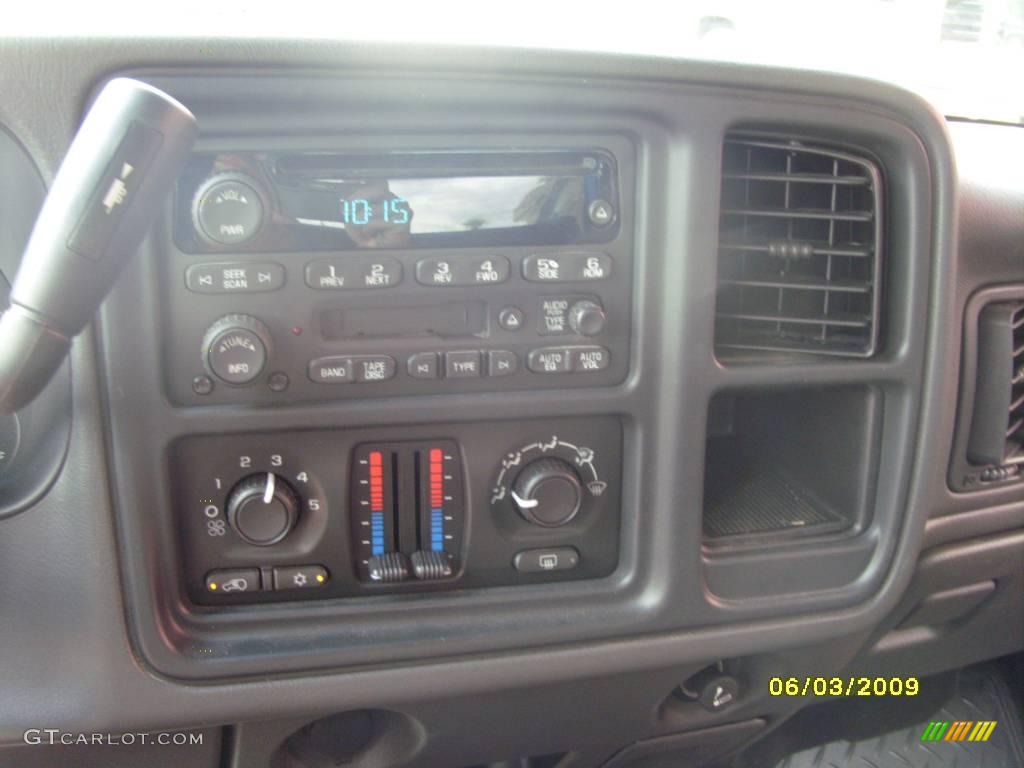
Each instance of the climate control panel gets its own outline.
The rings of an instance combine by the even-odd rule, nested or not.
[[[498,586],[606,576],[617,566],[621,509],[621,424],[613,417],[595,417],[373,429],[333,430],[187,437],[175,443],[170,457],[177,525],[182,543],[184,578],[191,601],[209,605],[349,597],[379,593]]]

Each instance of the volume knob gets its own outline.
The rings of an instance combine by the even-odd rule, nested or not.
[[[267,546],[277,543],[289,533],[296,523],[299,507],[298,495],[284,479],[272,473],[249,475],[239,482],[230,493],[226,507],[228,520],[239,536],[249,543],[258,546]]]
[[[202,346],[204,363],[209,371],[220,380],[230,385],[243,386],[255,380],[266,367],[271,345],[270,333],[264,324],[251,316],[239,314],[226,316],[215,321],[205,333]]]
[[[264,218],[264,206],[259,183],[242,173],[227,172],[216,175],[206,180],[197,190],[192,207],[193,226],[198,236],[207,242],[217,246],[239,245],[253,238],[262,226]]]

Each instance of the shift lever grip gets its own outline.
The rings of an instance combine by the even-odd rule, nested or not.
[[[182,105],[156,88],[132,79],[120,78],[110,81],[99,94],[76,135],[46,197],[12,285],[9,308],[0,319],[0,413],[10,413],[26,405],[43,389],[66,355],[72,338],[90,321],[127,258],[133,254],[156,217],[195,140],[197,128],[194,116]]]

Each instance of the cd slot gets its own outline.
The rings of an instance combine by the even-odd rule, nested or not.
[[[320,315],[320,327],[323,338],[328,341],[356,338],[405,337],[435,337],[450,338],[484,336],[486,332],[486,306],[484,302],[453,302],[441,304],[403,307],[347,308],[323,310]]]

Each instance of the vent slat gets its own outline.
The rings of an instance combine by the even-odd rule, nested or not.
[[[870,325],[870,318],[827,316],[797,316],[775,315],[764,315],[741,313],[718,313],[719,317],[737,320],[773,323],[810,325],[822,325],[830,327],[855,328],[861,329],[866,328]]]
[[[742,287],[767,288],[818,291],[831,291],[845,293],[867,294],[872,290],[872,286],[866,283],[850,281],[838,281],[828,282],[816,280],[803,280],[799,279],[779,280],[730,279],[719,280],[720,285],[726,285]]]
[[[1024,404],[1024,394],[1021,394],[1016,400],[1012,402],[1009,408],[1009,412],[1014,412]]]
[[[849,186],[864,186],[870,183],[869,179],[861,176],[835,176],[816,174],[788,174],[784,173],[725,173],[722,177],[728,180],[745,181],[766,181],[800,183],[823,184]]]
[[[863,157],[832,147],[757,137],[728,135],[723,149],[715,348],[815,353],[867,357],[875,353],[878,335],[882,217],[880,172],[874,163]]]
[[[801,209],[789,208],[781,209],[759,208],[727,208],[722,210],[722,214],[738,216],[773,217],[795,219],[809,219],[827,221],[861,222],[866,223],[872,221],[873,217],[872,213],[864,211],[833,212],[825,210]]]
[[[807,242],[802,244],[809,246],[815,255],[836,256],[859,258],[868,258],[874,255],[872,249],[843,244],[835,246],[830,246],[826,243]],[[746,243],[724,242],[719,245],[720,250],[733,251],[742,251],[764,253],[771,253],[771,246],[761,243]]]

